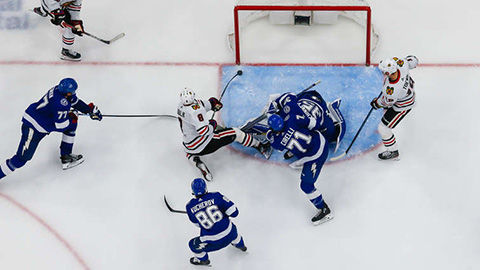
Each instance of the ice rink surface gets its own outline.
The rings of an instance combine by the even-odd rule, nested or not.
[[[402,269],[480,269],[480,215],[476,207],[480,204],[478,167],[480,147],[476,105],[480,95],[476,81],[480,74],[480,56],[477,52],[480,3],[460,0],[453,6],[445,1],[371,1],[373,20],[382,38],[372,62],[377,63],[383,58],[415,54],[422,64],[410,73],[416,82],[417,106],[394,131],[400,148],[402,161],[382,163],[375,158],[380,148],[353,159],[324,166],[317,185],[336,217],[330,222],[315,227],[309,222],[315,211],[299,187],[299,171],[245,156],[227,147],[204,158],[215,178],[208,189],[221,191],[236,203],[241,215],[234,220],[248,247],[248,255],[230,247],[210,255],[213,269]],[[163,194],[167,196],[173,207],[182,209],[190,197],[190,181],[200,174],[186,159],[181,144],[181,134],[176,120],[165,118],[120,119],[106,118],[100,123],[85,117],[80,119],[74,151],[85,156],[85,164],[62,172],[59,157],[60,134],[54,132],[42,141],[32,161],[0,182],[0,269],[28,270],[90,269],[107,270],[196,269],[187,262],[191,255],[187,242],[199,232],[185,216],[169,212],[163,204]],[[156,1],[121,3],[110,1],[84,1],[82,11],[85,29],[101,37],[110,38],[125,31],[126,37],[108,46],[86,37],[78,38],[75,45],[85,59],[78,64],[58,61],[62,33],[47,21],[27,11],[40,2],[16,0],[9,11],[0,4],[0,120],[1,126],[0,163],[13,155],[20,139],[21,118],[26,107],[65,77],[74,77],[79,83],[78,96],[86,102],[94,101],[105,114],[175,114],[180,89],[190,85],[202,99],[219,95],[222,90],[221,67],[234,62],[233,54],[226,45],[226,36],[232,25],[233,1]],[[342,20],[339,25],[323,28],[293,30],[258,22],[244,30],[242,54],[247,62],[308,62],[361,63],[364,59],[361,27]]]

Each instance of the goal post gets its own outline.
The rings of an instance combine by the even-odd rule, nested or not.
[[[372,11],[366,0],[290,0],[286,1],[270,0],[240,0],[234,8],[234,24],[233,31],[229,35],[230,48],[234,51],[236,64],[241,64],[241,48],[240,35],[242,28],[254,21],[270,15],[270,21],[278,24],[278,19],[272,19],[272,15],[276,12],[277,18],[282,18],[293,24],[309,25],[321,20],[320,15],[336,13],[354,21],[365,28],[365,65],[370,65],[371,61],[371,56],[377,46],[379,37],[374,28],[372,22]],[[284,21],[279,24],[286,24]],[[246,14],[241,16],[242,12]],[[326,23],[331,25],[331,22]]]

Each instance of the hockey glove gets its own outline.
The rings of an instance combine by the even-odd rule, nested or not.
[[[410,69],[412,69],[416,68],[418,64],[418,60],[416,56],[412,55],[408,55],[406,58],[408,64]]]
[[[384,108],[378,104],[377,99],[378,98],[374,98],[370,103],[370,105],[371,105],[373,109],[378,110],[376,109]]]
[[[215,112],[220,110],[221,108],[222,110],[223,105],[217,98],[213,97],[212,96],[209,100],[210,103],[213,111],[215,111]]]
[[[294,154],[292,152],[288,151],[287,150],[284,154],[283,158],[286,160],[290,159],[290,158],[294,157]]]
[[[217,128],[217,124],[216,120],[212,119],[210,119],[209,122],[210,125],[213,126],[214,130]]]
[[[78,115],[76,111],[71,111],[68,113],[68,117],[70,118],[72,124],[77,124],[78,122]]]
[[[50,21],[55,25],[59,25],[65,20],[66,16],[66,14],[64,10],[60,9],[56,9],[52,11],[51,10],[51,15],[52,13],[53,17]]]
[[[88,106],[90,107],[91,111],[90,110],[89,115],[92,120],[96,120],[101,121],[103,117],[101,112],[100,111],[97,106],[92,103],[89,103]]]
[[[75,34],[81,36],[83,36],[84,29],[83,25],[83,21],[81,20],[72,20],[71,22],[73,26],[72,31]]]

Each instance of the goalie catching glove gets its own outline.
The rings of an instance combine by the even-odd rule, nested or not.
[[[218,111],[222,109],[223,105],[217,98],[213,97],[212,96],[209,100],[210,103],[213,111]]]
[[[90,103],[87,105],[91,108],[91,112],[90,110],[89,115],[92,120],[96,120],[101,121],[103,117],[101,112],[100,111],[97,106],[92,103]]]

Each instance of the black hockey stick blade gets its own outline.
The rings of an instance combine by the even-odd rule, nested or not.
[[[164,197],[164,201],[169,211],[175,213],[187,214],[187,212],[186,211],[173,209],[169,204],[167,200],[165,194]]]
[[[116,36],[113,38],[109,40],[106,40],[98,37],[94,35],[87,32],[84,32],[82,33],[88,36],[106,44],[110,44],[116,41],[125,36],[125,33],[121,33]]]

